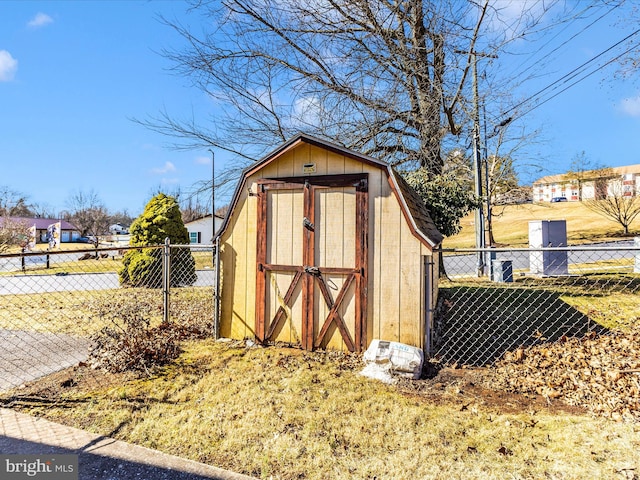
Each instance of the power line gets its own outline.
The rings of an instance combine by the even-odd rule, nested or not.
[[[547,59],[553,54],[600,21],[616,9],[622,5],[622,3],[618,3],[587,25],[549,52],[543,55]],[[538,63],[534,63],[517,74],[515,72],[521,67],[525,65],[528,61],[532,61],[535,55],[532,55],[513,70],[513,75],[521,76],[528,71],[535,67],[541,65]],[[555,36],[539,48],[536,54],[541,54],[545,47],[551,44],[553,40],[557,38],[562,32],[558,32]],[[593,7],[591,5],[575,15],[575,17],[578,17]],[[567,23],[563,30],[563,31],[570,27],[570,23]]]
[[[567,86],[553,95],[538,103],[529,109],[519,114],[513,116],[509,121],[511,121],[522,117],[556,97],[570,88],[574,86],[578,83],[582,81],[619,59],[634,49],[640,46],[640,41],[623,52],[587,74]],[[634,33],[640,32],[639,30]],[[520,105],[525,102],[522,102]],[[510,109],[510,111],[514,109]]]
[[[530,102],[548,90],[558,88],[557,86],[565,83],[578,75],[590,64],[610,51],[639,33],[640,33],[640,28],[633,32],[624,38],[574,69],[570,72],[541,89],[536,92],[514,106],[503,112],[500,116],[504,117],[521,106]],[[587,78],[596,72],[618,59],[638,46],[640,44],[635,44],[624,52],[615,57],[604,64],[549,98],[533,107],[525,112],[527,113],[550,100],[574,85]],[[523,114],[518,114],[518,118],[523,116]]]

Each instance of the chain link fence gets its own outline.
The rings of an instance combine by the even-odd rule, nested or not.
[[[591,331],[601,334],[611,331],[627,330],[640,321],[640,239],[590,246],[561,248],[471,249],[443,250],[434,340],[434,354],[442,363],[475,366],[491,365],[507,353],[518,348],[575,337],[581,338]]]
[[[214,288],[216,279],[213,246],[180,246],[166,245],[141,248],[123,247],[25,253],[0,255],[0,394],[26,382],[62,369],[87,362],[97,335],[106,328],[114,330],[126,328],[126,323],[135,317],[143,326],[152,327],[169,323],[176,324],[201,336],[214,335]]]
[[[215,336],[215,262],[213,246],[168,246],[110,248],[0,255],[0,392],[7,391],[28,381],[86,361],[97,334],[107,328],[122,328],[123,321],[130,318],[143,319],[145,325],[177,324],[200,336]],[[621,242],[599,246],[531,249],[443,250],[433,349],[435,356],[444,364],[490,365],[514,349],[586,334],[628,329],[640,321],[640,242]],[[127,258],[131,250],[140,253],[134,261]]]

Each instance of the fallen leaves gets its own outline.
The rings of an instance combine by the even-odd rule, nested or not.
[[[521,348],[509,353],[495,365],[494,374],[490,380],[492,387],[520,393],[535,393],[543,396],[549,401],[559,399],[570,405],[585,407],[595,414],[611,418],[640,421],[640,325],[628,332],[613,332],[599,336],[592,332],[581,338],[563,338],[560,342]]]

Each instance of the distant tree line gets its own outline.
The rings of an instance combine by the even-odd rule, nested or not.
[[[23,218],[47,218],[65,220],[75,226],[79,231],[81,236],[85,237],[97,247],[101,238],[109,234],[109,226],[118,223],[129,227],[134,221],[136,217],[127,210],[111,212],[95,190],[76,190],[69,195],[65,202],[65,209],[56,213],[49,207],[40,205],[29,200],[29,196],[8,186],[0,186],[0,216],[3,220],[0,226],[0,253],[25,243],[28,236],[28,223],[11,220],[18,217]],[[171,192],[164,191],[159,187],[148,194],[150,198],[162,193],[175,198],[184,223],[188,222],[210,214],[212,209],[196,195],[184,193],[178,188]],[[216,210],[216,215],[223,215],[226,211],[226,207],[221,207]]]

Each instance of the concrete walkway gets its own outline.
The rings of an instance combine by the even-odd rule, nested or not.
[[[156,451],[58,424],[39,418],[16,412],[10,409],[0,408],[0,454],[40,454],[44,455],[59,454],[74,454],[79,456],[79,480],[203,480],[207,479],[230,480],[248,480],[252,478],[207,465],[169,455]]]

